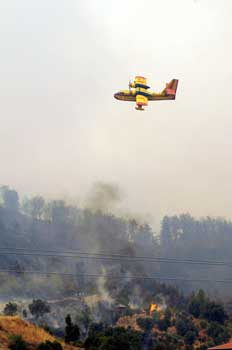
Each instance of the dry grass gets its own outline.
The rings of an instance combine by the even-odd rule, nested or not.
[[[10,335],[21,335],[25,341],[31,345],[31,349],[35,349],[38,344],[47,340],[53,341],[57,339],[51,335],[44,330],[30,323],[23,320],[16,316],[0,316],[0,349],[3,350],[8,349],[8,340]],[[62,344],[64,350],[73,350],[78,348]]]

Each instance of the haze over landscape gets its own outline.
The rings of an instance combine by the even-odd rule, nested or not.
[[[6,350],[210,350],[232,347],[232,327],[232,262],[231,131],[232,127],[231,62],[232,0],[146,0],[107,1],[61,0],[0,0],[0,165],[0,349]],[[160,92],[170,80],[161,98],[174,98],[178,78],[179,82],[175,101],[151,101],[142,113],[135,110],[135,104],[114,99],[128,97],[128,93],[114,94],[128,88],[128,82],[132,80],[137,107],[146,99],[146,79],[134,78],[138,75],[145,76],[152,91]]]
[[[124,210],[150,216],[150,221],[158,223],[162,216],[189,212],[195,216],[224,216],[231,219],[231,178],[232,172],[231,155],[231,68],[232,52],[230,44],[232,3],[228,0],[219,1],[213,0],[168,0],[164,2],[149,0],[145,3],[137,0],[97,1],[56,0],[33,2],[29,0],[0,1],[1,75],[0,85],[1,99],[0,157],[1,161],[0,183],[16,188],[22,194],[40,194],[46,197],[71,198],[84,203],[94,183],[99,181],[116,185],[122,191],[120,207]],[[128,80],[140,73],[148,78],[148,84],[155,90],[160,90],[171,78],[179,78],[179,85],[176,102],[151,102],[144,113],[135,112],[133,104],[118,102],[112,98],[115,91],[127,88]]]

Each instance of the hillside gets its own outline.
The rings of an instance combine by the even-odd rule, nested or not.
[[[4,350],[8,349],[9,340],[9,336],[14,335],[21,335],[26,342],[30,345],[30,350],[34,350],[38,344],[47,340],[53,341],[58,340],[44,330],[30,323],[23,320],[16,316],[0,316],[0,350]],[[78,348],[64,344],[63,342],[59,342],[62,344],[64,350],[77,350]]]
[[[155,349],[164,346],[174,349],[181,349],[185,350],[190,349],[204,350],[212,346],[227,342],[227,341],[231,340],[232,331],[230,321],[226,322],[221,321],[219,322],[207,320],[204,316],[194,317],[190,312],[181,312],[174,309],[166,309],[166,311],[156,311],[151,315],[144,313],[139,313],[128,316],[123,316],[118,319],[116,326],[124,328],[126,330],[132,330],[144,333],[144,342],[147,341],[149,349]]]
[[[57,299],[76,296],[78,292],[86,295],[99,293],[104,294],[103,287],[116,298],[123,290],[143,288],[148,289],[149,282],[142,279],[133,280],[133,286],[129,277],[133,276],[146,277],[159,275],[159,281],[168,279],[168,285],[173,284],[172,278],[177,278],[175,285],[179,287],[182,292],[189,294],[194,290],[202,288],[213,297],[219,297],[228,302],[231,302],[231,283],[225,283],[221,289],[221,280],[230,280],[231,270],[226,261],[232,261],[231,247],[232,243],[232,222],[217,218],[205,218],[197,219],[188,214],[163,218],[159,234],[146,222],[137,221],[133,218],[127,219],[123,216],[117,217],[111,214],[107,206],[105,211],[95,210],[91,207],[84,209],[70,204],[61,199],[57,200],[46,200],[40,196],[19,198],[18,193],[6,186],[0,186],[0,271],[0,292],[2,301],[14,298],[31,298],[35,296],[45,299]],[[104,186],[98,189],[98,203],[108,199],[108,193]],[[119,275],[120,279],[101,279],[102,274]],[[87,275],[96,275],[100,278],[87,277]],[[147,259],[134,259],[137,255]],[[137,300],[128,300],[134,304],[138,304]],[[51,271],[52,275],[44,274]]]

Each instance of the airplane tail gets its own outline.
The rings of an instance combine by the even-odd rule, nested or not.
[[[166,88],[164,89],[162,93],[166,95],[166,96],[169,95],[175,96],[176,94],[177,89],[178,85],[178,80],[176,79],[172,79],[167,85],[166,83]]]

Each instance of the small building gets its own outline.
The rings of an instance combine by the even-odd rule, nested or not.
[[[228,350],[232,350],[232,342],[231,342],[229,343],[228,343],[220,345],[213,347],[207,349],[210,350],[224,350],[222,349],[226,350],[224,349]]]

